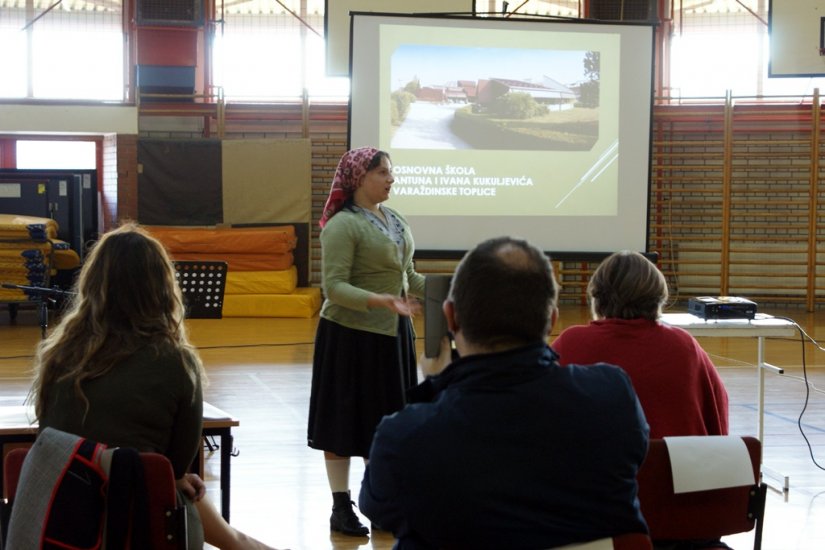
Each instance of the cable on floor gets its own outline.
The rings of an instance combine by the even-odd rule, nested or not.
[[[812,446],[804,430],[802,420],[805,413],[808,407],[810,398],[811,384],[808,378],[807,367],[805,344],[806,340],[811,342],[815,347],[821,351],[825,351],[825,349],[814,339],[794,320],[790,318],[781,316],[775,316],[775,318],[789,321],[796,327],[800,334],[800,338],[802,357],[802,368],[804,385],[806,389],[804,403],[797,420],[798,428],[808,448],[811,459],[814,465],[821,470],[825,469],[816,459],[813,452]]]

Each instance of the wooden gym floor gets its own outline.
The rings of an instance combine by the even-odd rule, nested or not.
[[[188,320],[192,340],[199,348],[211,381],[205,392],[205,399],[240,420],[240,426],[233,431],[238,455],[232,459],[232,524],[278,548],[318,550],[391,549],[394,540],[390,534],[379,532],[367,539],[331,535],[327,526],[331,504],[321,453],[306,447],[306,420],[311,371],[312,346],[317,319],[247,319],[230,318],[219,320]],[[770,475],[765,478],[775,489],[782,486],[782,475],[789,478],[790,491],[769,490],[763,544],[765,550],[821,550],[825,545],[825,472],[814,464],[799,425],[810,442],[817,462],[825,468],[825,352],[808,343],[805,348],[809,386],[807,392],[802,367],[802,346],[799,340],[768,340],[765,360],[786,369],[785,375],[766,374],[764,463]],[[730,398],[731,434],[757,434],[757,408],[756,339],[745,338],[705,338],[699,340],[712,357],[726,384]],[[0,305],[0,405],[20,405],[29,387],[32,350],[41,336],[36,310],[21,309],[14,324]],[[825,312],[807,313],[801,309],[772,310],[766,306],[763,312],[792,318],[813,338],[825,340]],[[563,305],[554,336],[566,325],[587,322],[586,308]],[[206,475],[210,498],[219,503],[217,452],[206,459]],[[752,532],[723,539],[736,549],[752,547]],[[351,488],[357,495],[364,464],[356,458],[351,471]],[[685,311],[677,306],[670,311]]]

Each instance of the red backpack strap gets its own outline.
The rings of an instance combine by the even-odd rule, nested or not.
[[[43,527],[42,549],[97,548],[101,547],[104,521],[106,477],[96,460],[104,449],[104,445],[79,437],[74,450],[54,485]]]

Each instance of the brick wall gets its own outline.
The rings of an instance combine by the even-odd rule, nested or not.
[[[700,105],[656,105],[653,114],[649,234],[649,251],[660,254],[660,263],[677,300],[698,295],[741,295],[762,301],[781,303],[807,303],[811,308],[825,301],[825,222],[819,212],[825,193],[820,182],[821,163],[825,162],[819,136],[819,109],[807,98],[780,104],[735,104],[731,99]],[[224,139],[281,138],[310,138],[312,142],[312,210],[310,280],[312,285],[320,285],[320,254],[317,224],[337,162],[347,145],[347,104],[298,104],[227,106],[222,129],[213,118],[141,118],[141,137],[199,138],[223,132]],[[586,282],[596,262],[556,262],[556,270],[562,285],[562,301],[583,303]],[[119,151],[118,216],[136,215],[136,197],[128,192],[137,179],[120,182],[122,156]],[[450,271],[456,262],[422,261],[418,267],[424,272]]]

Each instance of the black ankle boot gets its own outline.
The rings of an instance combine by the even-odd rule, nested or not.
[[[330,529],[347,535],[356,536],[367,536],[370,530],[360,522],[353,509],[353,502],[351,501],[349,492],[332,492],[333,500],[332,514],[330,518]]]

